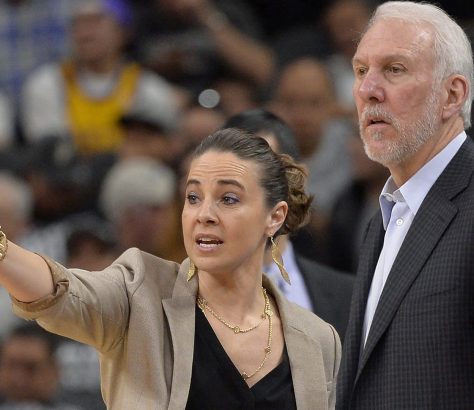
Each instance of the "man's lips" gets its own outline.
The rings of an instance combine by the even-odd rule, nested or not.
[[[368,117],[364,122],[364,123],[366,127],[372,126],[383,125],[387,125],[391,123],[386,119],[384,118],[374,117],[376,118]]]

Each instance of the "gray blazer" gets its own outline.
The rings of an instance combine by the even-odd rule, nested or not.
[[[186,405],[191,380],[195,325],[195,308],[197,288],[197,280],[185,281],[189,263],[188,259],[180,265],[158,258],[134,248],[125,252],[108,268],[100,272],[88,272],[76,269],[68,270],[45,257],[51,268],[56,290],[54,294],[32,303],[14,302],[14,312],[27,319],[37,319],[42,326],[51,331],[94,346],[99,351],[102,391],[107,407],[114,410],[149,409],[164,409],[183,410]],[[264,285],[274,297],[280,313],[290,364],[298,409],[334,409],[335,399],[335,380],[340,358],[340,342],[335,329],[310,312],[288,302],[268,279],[264,278]]]
[[[346,336],[338,386],[337,409],[431,410],[442,409],[474,409],[474,145],[469,137],[426,196],[410,228],[395,260],[379,301],[365,347],[361,349],[362,330],[365,308],[370,286],[384,238],[384,232],[380,213],[370,222],[362,250]]]

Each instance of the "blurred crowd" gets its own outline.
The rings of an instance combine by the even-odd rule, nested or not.
[[[357,40],[378,1],[350,0],[303,1],[197,0],[3,0],[0,6],[0,222],[8,238],[35,252],[46,253],[67,266],[98,271],[113,261],[124,249],[134,246],[161,257],[181,262],[186,257],[182,242],[180,214],[183,200],[183,183],[192,150],[204,137],[221,127],[236,113],[261,107],[275,114],[289,126],[298,157],[309,169],[308,189],[314,196],[312,221],[291,240],[296,253],[344,272],[355,274],[359,242],[365,223],[378,207],[378,195],[389,173],[366,157],[360,140],[352,95],[352,59]],[[101,408],[98,389],[98,369],[94,354],[88,347],[63,340],[53,342],[37,329],[19,327],[4,307],[0,319],[0,335],[3,341],[0,358],[0,396],[6,404],[18,400],[9,393],[17,391],[20,398],[32,386],[35,372],[40,372],[39,383],[49,377],[51,390],[23,397],[51,408],[62,402],[64,391],[72,409],[82,407],[73,397],[91,397],[88,409]],[[451,2],[443,7],[457,18],[469,35],[474,36],[474,16],[468,5]],[[14,345],[37,355],[25,364],[11,352],[10,340],[23,340]],[[0,294],[0,304],[9,305],[8,295]]]

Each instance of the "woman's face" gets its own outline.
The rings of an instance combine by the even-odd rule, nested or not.
[[[222,274],[233,272],[239,269],[261,269],[266,238],[275,232],[283,221],[281,218],[284,213],[278,206],[271,210],[266,207],[264,191],[259,182],[259,166],[251,161],[241,159],[231,153],[209,151],[192,161],[186,184],[186,195],[182,218],[184,241],[188,255],[200,271]]]

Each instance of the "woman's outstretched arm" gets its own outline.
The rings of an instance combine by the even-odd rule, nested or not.
[[[6,288],[11,295],[18,300],[24,302],[31,302],[53,293],[53,279],[49,268],[45,261],[38,255],[20,247],[9,241],[5,257],[0,263],[0,285]]]

